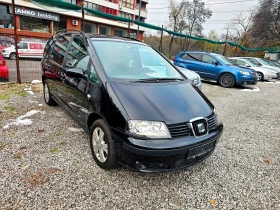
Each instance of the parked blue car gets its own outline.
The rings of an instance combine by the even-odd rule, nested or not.
[[[199,74],[202,79],[216,81],[223,87],[229,88],[235,85],[252,85],[257,84],[257,75],[255,71],[251,69],[245,67],[241,67],[234,64],[226,57],[218,54],[213,53],[199,52],[180,52],[174,59],[174,65],[185,68],[194,71]]]

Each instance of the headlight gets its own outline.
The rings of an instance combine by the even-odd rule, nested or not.
[[[130,120],[128,122],[128,132],[132,134],[144,136],[152,138],[171,138],[170,134],[165,124],[166,123],[161,122],[151,121]]]
[[[250,75],[250,73],[246,71],[240,71],[241,74],[246,75]]]

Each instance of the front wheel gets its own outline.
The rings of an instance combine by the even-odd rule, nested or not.
[[[93,157],[95,161],[98,166],[104,169],[112,169],[116,167],[117,165],[117,156],[114,142],[113,142],[111,133],[109,128],[105,122],[104,120],[100,119],[93,123],[90,133],[90,144]]]
[[[259,81],[263,81],[264,80],[264,76],[263,73],[259,72],[257,72],[258,80]]]
[[[227,88],[229,88],[233,87],[235,83],[235,79],[233,75],[228,73],[224,73],[226,74],[222,74],[219,79],[219,82],[220,86]]]
[[[9,57],[11,60],[16,60],[16,53],[11,53]]]

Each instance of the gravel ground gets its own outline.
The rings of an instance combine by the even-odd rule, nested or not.
[[[97,166],[91,156],[88,137],[59,107],[48,107],[43,103],[41,85],[32,85],[33,96],[22,89],[32,84],[14,85],[0,85],[0,92],[0,203],[0,209],[255,209],[280,209],[280,159],[279,155],[280,147],[280,83],[258,83],[259,91],[245,91],[241,88],[225,89],[209,83],[203,83],[203,91],[215,105],[218,112],[224,124],[224,133],[213,155],[203,162],[188,169],[174,172],[151,174],[144,174],[121,168],[111,171],[104,171]],[[34,115],[21,119],[16,122],[32,125],[12,125],[15,119],[32,110],[39,110]],[[7,129],[1,129],[6,125]]]

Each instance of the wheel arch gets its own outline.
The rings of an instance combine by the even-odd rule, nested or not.
[[[88,116],[87,123],[88,130],[90,130],[92,125],[96,120],[103,119],[104,121],[104,119],[100,114],[96,113],[92,113]]]

